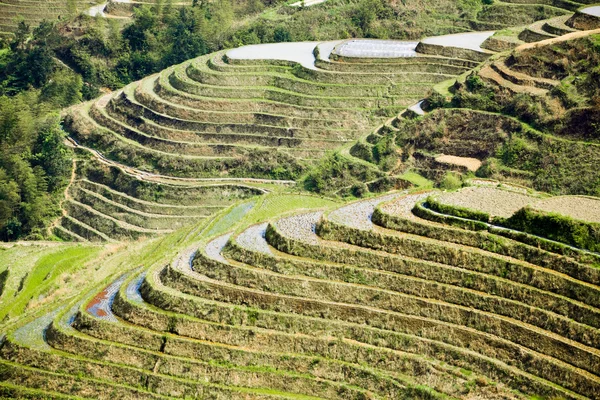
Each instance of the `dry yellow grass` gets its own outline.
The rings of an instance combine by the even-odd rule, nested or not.
[[[474,158],[454,156],[450,155],[445,155],[443,154],[435,158],[435,160],[442,163],[455,165],[462,166],[466,167],[469,171],[476,171],[482,164],[480,160]]]

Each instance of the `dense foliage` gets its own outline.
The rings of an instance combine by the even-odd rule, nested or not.
[[[58,197],[68,178],[71,167],[70,152],[63,143],[64,136],[58,115],[45,113],[47,104],[41,101],[42,95],[37,91],[29,91],[14,98],[0,97],[0,240],[11,240],[27,235],[40,236],[51,218],[58,214]]]
[[[303,185],[305,189],[321,194],[332,194],[346,187],[352,186],[353,193],[356,197],[360,197],[361,186],[366,186],[365,183],[381,177],[383,175],[377,171],[364,165],[356,163],[344,157],[338,153],[331,153],[322,159],[319,164],[312,169],[303,179]]]
[[[600,251],[600,224],[581,221],[559,214],[543,212],[527,207],[521,209],[509,218],[505,219],[498,218],[495,223],[520,231],[529,233],[581,248],[596,252]]]
[[[132,23],[123,26],[119,19],[97,18],[82,15],[73,20],[53,24],[46,22],[32,31],[25,23],[21,24],[13,40],[0,51],[0,66],[7,65],[0,73],[0,93],[10,94],[26,89],[29,85],[40,88],[48,81],[57,64],[65,63],[85,81],[82,92],[85,99],[96,97],[100,88],[117,89],[130,82],[191,58],[226,48],[250,44],[291,41],[326,40],[353,37],[416,39],[426,35],[442,34],[470,29],[468,22],[482,7],[481,0],[441,1],[424,7],[421,1],[409,0],[400,2],[381,0],[331,0],[319,6],[302,8],[284,6],[281,0],[225,0],[215,2],[195,1],[193,6],[177,7],[172,1],[158,2],[153,6],[135,7]]]

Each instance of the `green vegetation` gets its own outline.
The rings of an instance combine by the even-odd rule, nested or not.
[[[56,23],[25,20],[15,26],[14,35],[8,38],[0,55],[0,93],[10,96],[15,108],[30,107],[37,126],[43,123],[49,112],[97,96],[102,88],[115,89],[192,57],[239,45],[280,41],[320,40],[356,37],[415,39],[423,36],[476,29],[492,24],[515,25],[517,16],[519,23],[547,17],[565,10],[544,6],[488,3],[479,1],[439,2],[423,7],[420,1],[388,2],[380,0],[363,0],[356,2],[332,0],[316,6],[300,8],[290,7],[278,2],[248,0],[244,1],[195,2],[184,6],[160,2],[119,11],[120,5],[112,5],[117,16],[122,11],[132,14],[131,24],[115,18],[74,17],[84,6],[79,1],[48,6],[55,11],[67,7],[67,17]],[[190,143],[152,142],[153,152],[140,152],[132,146],[108,139],[102,131],[89,132],[85,142],[103,150],[106,156],[116,161],[133,160],[140,169],[161,169],[169,174],[183,176],[202,169],[207,177],[229,172],[235,176],[252,176],[279,179],[298,179],[308,171],[293,158],[321,159],[323,153],[311,148],[301,148],[272,156],[271,151],[249,151],[241,146],[227,147],[244,158],[247,162],[196,160],[188,165],[190,158],[172,158],[168,153],[181,153],[184,147],[202,155],[223,152],[220,146],[203,147]],[[320,193],[340,193],[359,197],[367,193],[402,187],[406,184],[388,176],[396,173],[398,144],[385,135],[383,139],[373,144],[370,158],[385,174],[364,170],[363,166],[351,166],[352,161],[329,158],[318,172],[333,168],[328,175],[340,182],[348,178],[346,184],[333,184],[325,190],[316,173],[308,173],[305,186]],[[62,168],[45,170],[45,177],[49,180],[47,192],[41,183],[41,194],[23,195],[26,191],[21,183],[21,205],[30,204],[36,198],[45,198],[35,206],[40,215],[17,207],[13,187],[7,189],[5,215],[0,223],[4,240],[44,235],[42,227],[58,215],[57,200],[64,186],[50,182],[66,183],[66,163],[61,161]],[[139,132],[123,131],[117,133],[132,141],[140,138]],[[35,169],[38,163],[24,155],[25,162]],[[70,240],[78,237],[64,232],[56,234]],[[388,116],[395,111],[388,109],[377,111]],[[340,167],[353,170],[352,174],[342,174]],[[279,93],[270,100],[280,100],[283,93]],[[6,182],[13,182],[8,170]],[[411,25],[404,21],[409,14]],[[226,97],[212,92],[212,96]]]
[[[42,100],[39,92],[22,93],[14,98],[0,97],[0,239],[7,241],[22,237],[41,238],[47,225],[59,212],[59,201],[70,174],[72,153],[62,144],[65,136],[61,128],[59,116],[45,113],[47,107],[53,108]]]
[[[218,2],[109,3],[109,19],[80,17],[29,29],[22,23],[0,55],[0,157],[0,232],[5,240],[51,238],[55,241],[8,243],[0,247],[0,397],[129,399],[188,398],[445,400],[450,399],[595,399],[600,391],[600,200],[589,196],[557,196],[537,192],[598,194],[597,88],[598,36],[587,36],[499,53],[421,43],[414,56],[388,59],[323,56],[329,45],[295,44],[298,53],[321,55],[314,66],[283,60],[237,58],[221,49],[242,44],[362,37],[416,39],[425,34],[505,28],[518,23],[531,26],[506,29],[486,41],[483,47],[504,51],[523,41],[557,36],[593,19],[565,13],[582,5],[572,1],[510,2],[480,0],[436,1],[331,0],[314,6],[291,7],[288,1],[230,0]],[[80,3],[68,0],[69,12],[75,13]]]
[[[440,183],[440,188],[448,190],[455,190],[461,187],[462,187],[463,184],[460,176],[455,173],[451,172],[447,172],[444,177]]]
[[[20,281],[18,291],[10,301],[3,301],[2,308],[0,308],[0,319],[10,318],[14,318],[22,314],[27,307],[36,307],[35,303],[47,301],[46,297],[59,290],[62,285],[66,285],[85,263],[94,259],[98,254],[99,248],[87,246],[76,246],[53,252],[40,258],[27,272]],[[17,272],[11,270],[9,273]]]
[[[298,210],[305,210],[330,207],[338,203],[334,200],[322,197],[307,195],[285,194],[270,194],[272,195],[262,196],[258,203],[254,206],[251,212],[244,217],[242,225],[245,226],[250,225],[267,220]]]
[[[563,215],[552,213],[543,212],[526,207],[516,212],[511,218],[494,220],[495,223],[520,231],[536,235],[584,249],[596,252],[600,252],[600,224],[576,220]]]
[[[598,195],[600,189],[593,161],[598,158],[598,125],[595,121],[599,113],[597,107],[597,80],[593,77],[598,53],[594,44],[597,39],[593,36],[517,51],[507,56],[495,57],[468,75],[463,83],[459,82],[452,86],[450,97],[435,92],[427,101],[431,112],[422,118],[400,121],[397,126],[401,132],[390,131],[387,138],[394,137],[398,147],[402,149],[401,159],[405,168],[417,168],[423,175],[440,182],[447,176],[431,158],[436,154],[448,154],[479,159],[484,163],[476,173],[479,177],[505,179],[543,191],[558,194],[579,194]]]
[[[489,214],[476,210],[470,209],[465,207],[449,206],[441,203],[432,197],[428,197],[426,201],[428,207],[431,209],[440,213],[447,214],[462,218],[469,219],[482,222],[489,223],[491,219]]]
[[[427,179],[415,172],[410,170],[405,172],[399,177],[413,184],[414,186],[422,188],[432,188],[433,186],[433,182]]]
[[[341,189],[349,185],[355,185],[373,180],[382,176],[379,172],[359,163],[354,162],[345,158],[340,153],[332,153],[323,159],[303,180],[304,187],[308,190],[318,193],[326,193]]]

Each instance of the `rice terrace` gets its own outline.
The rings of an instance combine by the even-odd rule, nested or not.
[[[600,399],[600,4],[590,0],[108,0],[0,0],[0,399],[358,399],[569,400]]]

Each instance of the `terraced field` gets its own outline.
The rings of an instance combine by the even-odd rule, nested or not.
[[[594,12],[598,7],[587,7],[579,5],[578,9],[572,9],[576,12],[571,15],[565,15],[543,21],[539,21],[525,29],[518,37],[526,42],[536,42],[542,40],[553,38],[580,30],[588,30],[600,28],[600,24],[598,21],[598,15]]]
[[[593,83],[579,83],[586,74],[584,64],[594,52],[594,44],[600,32],[600,18],[587,13],[585,31],[573,28],[563,36],[547,38],[540,42],[526,43],[517,38],[524,28],[498,32],[479,44],[481,48],[499,50],[501,54],[489,58],[469,73],[435,86],[433,95],[421,103],[408,109],[369,136],[353,145],[349,153],[368,163],[377,170],[391,176],[397,176],[411,170],[439,183],[449,171],[459,174],[475,173],[480,176],[503,180],[547,192],[597,195],[599,188],[593,163],[600,155],[596,126],[597,112],[594,108]],[[581,11],[564,19],[566,24],[574,26],[580,18]],[[558,60],[566,54],[571,54],[570,59],[561,64]],[[416,49],[423,48],[426,39]],[[552,23],[553,19],[544,22]]]
[[[484,186],[463,188],[455,192],[446,193],[428,198],[426,202],[418,207],[421,213],[435,215],[434,220],[442,218],[448,223],[474,230],[489,230],[508,237],[519,238],[528,243],[534,243],[545,248],[550,248],[560,253],[565,252],[569,253],[575,249],[580,249],[584,252],[598,255],[600,235],[599,212],[600,201],[597,197],[579,196],[563,196],[547,197],[538,193],[533,193],[525,188],[504,185],[500,184],[496,187],[490,186],[490,182],[486,182]]]
[[[509,217],[515,212],[521,208],[541,200],[527,193],[522,193],[512,190],[505,190],[500,188],[483,186],[481,187],[468,187],[455,192],[451,192],[441,195],[436,198],[442,204],[458,208],[464,208],[477,210],[488,214],[492,217],[498,216]]]
[[[349,145],[358,138],[368,136],[375,125],[389,119],[424,96],[431,86],[466,72],[492,53],[483,50],[451,49],[444,54],[443,46],[428,45],[421,49],[411,42],[411,57],[397,56],[392,58],[348,57],[341,51],[330,58],[330,53],[339,47],[350,51],[361,43],[335,41],[273,44],[249,46],[197,58],[130,85],[122,90],[71,109],[66,116],[66,124],[74,147],[80,150],[81,160],[64,204],[64,217],[54,227],[55,235],[70,240],[106,240],[132,239],[171,232],[184,224],[200,220],[240,199],[275,191],[293,184],[295,179],[329,151]],[[383,41],[379,46],[387,52],[396,42]]]
[[[103,163],[95,159],[80,162],[71,183],[67,189],[63,209],[63,217],[51,228],[56,236],[69,241],[104,241],[127,240],[170,233],[183,226],[204,220],[219,211],[241,200],[264,194],[290,183],[283,181],[276,184],[267,182],[249,180],[245,182],[238,180],[179,180],[172,177],[148,174],[107,161]]]
[[[541,201],[536,202],[532,205],[536,209],[544,212],[557,213],[564,215],[567,215],[575,219],[592,222],[593,223],[600,223],[600,203],[596,197],[579,197],[563,196],[561,197],[556,197]]]
[[[289,50],[307,58],[308,62],[300,65],[287,62],[252,60],[228,57],[225,51],[191,60],[135,83],[116,93],[74,109],[68,119],[72,135],[79,143],[97,149],[108,158],[130,166],[181,177],[211,177],[222,176],[262,178],[271,177],[263,162],[279,163],[285,169],[280,172],[281,178],[294,179],[306,163],[321,157],[326,150],[336,148],[368,132],[370,125],[417,101],[431,85],[466,71],[471,64],[442,57],[425,56],[382,66],[357,63],[333,63],[321,58],[319,68],[315,67],[312,52],[317,43],[284,44]],[[282,45],[262,45],[257,51],[263,58],[269,47]],[[239,49],[231,52],[234,57]]]
[[[96,6],[89,8],[85,13],[94,17],[98,16],[102,18],[111,18],[128,19],[132,17],[134,9],[143,6],[155,6],[160,2],[153,0],[138,1],[126,0],[114,0],[107,2],[102,2]],[[192,5],[192,1],[184,0],[179,0],[171,4],[175,6],[188,6]]]
[[[0,36],[10,36],[16,29],[21,19],[33,28],[37,26],[41,21],[46,20],[53,22],[69,20],[80,14],[112,18],[131,18],[134,8],[146,5],[150,6],[158,4],[153,0],[140,1],[122,0],[114,0],[110,2],[99,0],[3,0],[0,4]],[[172,4],[178,6],[191,5],[193,1],[179,0]]]
[[[424,191],[411,193],[399,192],[343,206],[317,201],[311,207],[327,207],[264,220],[264,215],[276,215],[280,206],[267,202],[222,224],[220,219],[178,242],[179,252],[168,265],[160,261],[116,275],[100,288],[74,299],[72,303],[9,332],[2,346],[2,392],[14,396],[158,398],[175,397],[256,398],[388,398],[525,399],[532,395],[570,399],[596,398],[600,386],[598,353],[600,317],[597,261],[600,257],[573,249],[567,256],[490,232],[474,232],[416,216],[418,205],[434,192]]]
[[[98,1],[90,0],[75,0],[71,1],[63,0],[47,0],[43,1],[33,0],[5,0],[0,3],[0,35],[8,35],[16,29],[20,17],[28,24],[32,26],[36,26],[43,20],[55,21],[55,20],[71,18],[89,8],[95,5]]]
[[[433,86],[438,94],[460,85],[471,73],[516,95],[523,92],[545,97],[559,82],[530,72],[490,49],[519,43],[518,33],[484,33],[414,42],[346,41],[268,45],[220,52],[185,62],[95,101],[69,109],[66,121],[77,156],[71,182],[66,191],[62,217],[50,228],[64,240],[109,242],[100,244],[46,244],[30,249],[20,246],[0,251],[0,318],[4,318],[0,343],[0,397],[21,398],[412,399],[597,399],[600,387],[600,254],[547,237],[494,224],[526,206],[597,224],[597,197],[551,197],[517,185],[532,182],[526,170],[504,168],[504,182],[471,178],[471,186],[454,193],[425,189],[449,170],[468,174],[476,163],[495,157],[508,138],[541,138],[539,146],[559,140],[597,160],[596,144],[542,134],[515,118],[484,110],[448,109],[426,112],[421,101]],[[419,188],[392,192],[350,203],[295,193],[294,182],[331,149],[348,161]],[[582,4],[549,1],[540,12],[560,15]],[[538,8],[540,4],[493,2],[497,12]],[[576,13],[567,21],[593,21]],[[378,189],[377,181],[364,183],[372,193]]]
[[[4,0],[0,5],[0,35],[11,35],[17,27],[17,18],[23,18],[26,23],[34,27],[45,19],[50,21],[67,20],[81,13],[93,16],[126,19],[131,17],[134,8],[146,5],[154,5],[158,2],[154,0],[116,0],[108,2],[100,0],[53,0],[49,1],[29,0]],[[571,1],[567,0],[511,0],[507,1],[495,1],[490,5],[486,5],[474,16],[463,15],[457,18],[457,27],[447,26],[453,30],[495,30],[514,26],[523,25],[553,17],[561,17],[580,8],[585,8],[592,0]],[[288,2],[288,6],[283,3],[282,8],[288,7],[290,11],[300,6],[303,2]],[[171,3],[176,6],[191,5],[193,1],[185,0],[178,0]],[[542,24],[538,24],[530,32],[532,39],[542,28]],[[308,7],[324,3],[324,1],[315,1],[311,0],[304,3]],[[588,13],[593,15],[595,8],[587,7]],[[580,21],[586,21],[584,16]],[[436,25],[441,22],[435,21]],[[552,28],[547,31],[551,32]]]
[[[387,176],[392,176],[393,187],[407,187],[401,177],[408,167],[434,180],[450,169],[465,172],[478,170],[485,159],[494,154],[517,123],[507,120],[501,129],[484,114],[468,110],[473,127],[490,131],[491,138],[481,138],[479,133],[465,138],[462,129],[450,129],[451,138],[437,141],[424,136],[427,146],[424,150],[419,142],[411,154],[412,166],[398,160],[399,151],[381,151],[380,141],[393,140],[406,149],[412,149],[400,137],[414,135],[404,126],[424,114],[419,102],[433,86],[447,85],[475,68],[482,79],[507,89],[513,94],[525,93],[544,96],[558,84],[557,80],[529,75],[513,60],[499,56],[477,68],[495,52],[483,48],[489,41],[493,31],[431,38],[418,42],[404,42],[361,40],[254,45],[207,55],[170,68],[95,101],[71,108],[66,117],[66,125],[84,160],[67,192],[63,218],[53,227],[55,235],[68,240],[119,240],[167,233],[185,224],[200,220],[238,200],[281,189],[282,185],[290,185],[329,151],[341,149],[342,157],[365,168],[379,170],[376,180],[368,183],[368,191],[388,190]],[[453,113],[457,124],[463,123],[459,113],[439,111],[425,119],[440,120]],[[530,184],[528,171],[507,172],[518,183]],[[595,148],[585,145],[580,151],[593,152]],[[84,161],[91,154],[96,162]],[[466,140],[478,145],[465,146]]]

